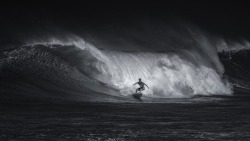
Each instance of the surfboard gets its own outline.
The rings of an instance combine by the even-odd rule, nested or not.
[[[132,94],[134,98],[140,99],[140,98],[142,95],[142,93],[134,93]]]

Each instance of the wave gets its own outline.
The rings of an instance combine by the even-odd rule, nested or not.
[[[231,84],[237,87],[248,89],[250,88],[250,79],[249,75],[250,69],[250,60],[249,62],[250,54],[250,49],[247,47],[239,49],[236,49],[238,50],[233,49],[219,52],[219,57],[225,68],[225,73],[223,74],[227,77]]]
[[[0,71],[1,77],[7,79],[15,77],[21,78],[31,84],[38,86],[45,86],[41,89],[49,88],[53,90],[55,86],[59,88],[57,90],[68,88],[71,91],[78,91],[80,94],[73,96],[77,99],[95,93],[99,93],[92,98],[95,99],[100,99],[100,95],[111,95],[117,97],[126,97],[132,93],[137,88],[132,85],[140,78],[151,88],[144,91],[145,96],[152,98],[176,98],[191,97],[197,95],[228,95],[232,94],[232,86],[227,80],[223,79],[216,66],[204,64],[204,60],[200,60],[193,52],[186,50],[181,50],[157,52],[137,52],[115,51],[100,49],[81,39],[77,41],[64,43],[60,41],[52,42],[27,44],[6,50],[1,52],[0,57]]]

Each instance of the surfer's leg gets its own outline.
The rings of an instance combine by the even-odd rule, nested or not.
[[[142,87],[138,88],[141,94],[142,90]]]
[[[138,91],[141,89],[137,88],[136,90],[136,94],[137,92]]]

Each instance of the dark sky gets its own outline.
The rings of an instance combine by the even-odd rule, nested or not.
[[[1,33],[1,42],[18,40],[16,37],[25,36],[32,33],[49,31],[61,33],[61,29],[75,33],[81,32],[90,29],[97,30],[101,27],[105,27],[105,25],[130,25],[137,22],[141,19],[148,19],[156,21],[172,22],[173,21],[183,21],[191,23],[211,33],[225,37],[238,39],[239,38],[250,38],[250,6],[248,3],[233,1],[218,1],[214,0],[204,1],[191,1],[193,0],[185,1],[145,1],[141,0],[107,1],[97,1],[94,0],[90,1],[69,1],[65,2],[59,1],[42,1],[30,2],[8,3],[0,5],[1,19],[0,29]]]

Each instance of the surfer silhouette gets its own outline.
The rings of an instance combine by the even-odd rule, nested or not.
[[[148,88],[149,90],[149,88],[145,83],[141,81],[141,78],[139,78],[139,82],[137,82],[134,84],[132,85],[134,85],[138,84],[140,87],[136,89],[136,94],[138,90],[139,92],[140,90],[140,92],[144,90],[145,90],[145,84]]]

